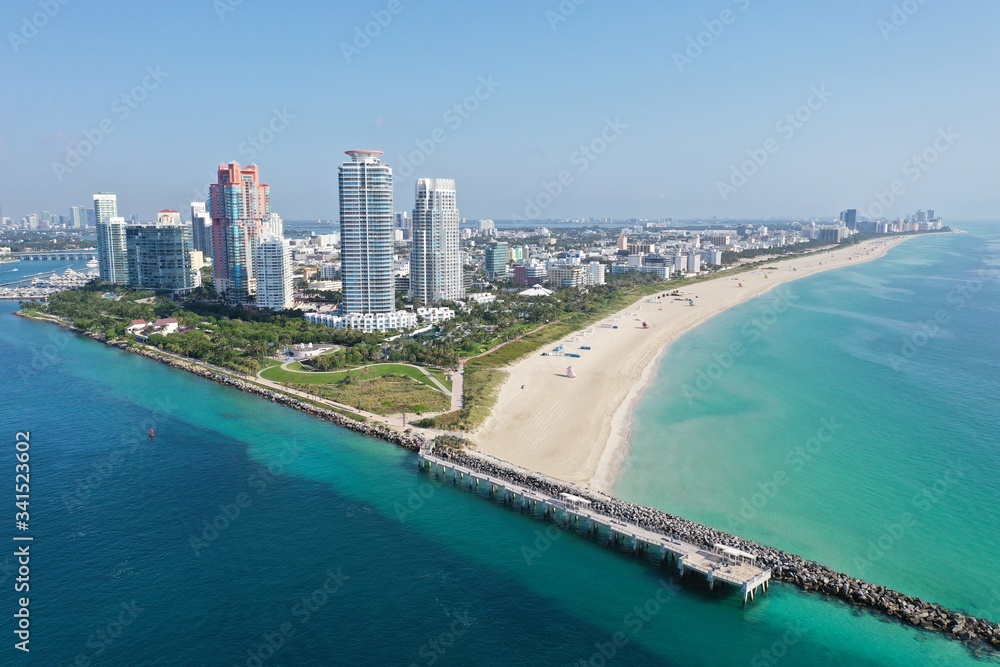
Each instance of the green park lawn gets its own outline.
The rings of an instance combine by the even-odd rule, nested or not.
[[[358,381],[369,380],[382,377],[389,374],[408,377],[432,388],[438,390],[437,386],[426,377],[418,368],[401,364],[372,364],[347,371],[323,372],[284,370],[280,362],[276,362],[261,373],[261,377],[271,381],[307,385],[326,385],[336,383],[344,379],[349,375]],[[437,371],[429,371],[445,386],[451,389],[451,383],[444,380],[444,374]],[[304,368],[296,362],[288,367],[296,370]]]

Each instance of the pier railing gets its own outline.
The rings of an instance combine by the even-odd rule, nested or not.
[[[488,488],[491,497],[498,497],[505,505],[518,506],[523,509],[542,510],[544,518],[581,528],[596,536],[604,532],[612,544],[630,546],[635,551],[643,551],[676,566],[681,577],[688,571],[696,572],[706,578],[711,590],[718,582],[738,587],[743,595],[743,601],[754,600],[757,592],[768,590],[772,570],[761,568],[724,552],[697,546],[600,513],[590,507],[590,501],[580,497],[565,493],[559,498],[474,469],[433,454],[432,445],[428,444],[420,449],[418,463],[419,467],[446,480],[450,477],[456,486],[460,485],[472,489]]]

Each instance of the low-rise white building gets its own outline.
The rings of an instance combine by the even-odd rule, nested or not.
[[[488,292],[482,292],[480,293],[473,293],[467,294],[466,298],[471,301],[473,301],[481,305],[494,302],[497,298],[496,294]]]
[[[353,329],[368,333],[398,330],[415,328],[418,324],[418,314],[405,311],[397,311],[390,313],[354,313],[341,316],[331,314],[311,313],[305,314],[305,319],[312,323],[339,329]]]
[[[450,308],[444,307],[433,308],[423,307],[416,310],[417,315],[423,323],[436,324],[455,318],[455,311]]]
[[[159,319],[153,324],[153,333],[159,333],[165,336],[170,334],[175,333],[179,330],[179,323],[177,319],[173,318],[165,318]]]

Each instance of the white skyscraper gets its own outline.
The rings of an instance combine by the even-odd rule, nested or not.
[[[284,237],[283,228],[283,219],[276,212],[271,212],[264,218],[262,230],[262,237],[273,237],[282,238]]]
[[[417,179],[415,206],[413,213],[412,246],[410,265],[410,295],[414,300],[429,304],[440,301],[457,301],[463,297],[464,287],[459,242],[459,230],[460,216],[457,208],[455,182],[451,179]]]
[[[205,257],[212,257],[213,253],[213,234],[211,217],[207,211],[206,202],[200,201],[192,201],[191,206],[192,238],[193,238],[194,250],[202,252]]]
[[[344,313],[390,313],[395,311],[395,298],[393,268],[394,260],[394,229],[392,169],[380,161],[381,151],[354,150],[346,152],[353,159],[340,165],[339,172],[343,298],[342,309]]]
[[[256,301],[258,307],[264,310],[285,310],[294,307],[294,296],[291,248],[289,242],[275,235],[263,240],[260,244],[255,258],[256,262],[257,292]]]
[[[87,226],[87,218],[86,209],[80,206],[72,206],[70,213],[70,224],[73,228],[80,229]]]
[[[99,268],[99,275],[101,280],[118,284],[128,284],[128,277],[126,223],[123,217],[112,217],[105,221],[99,221],[97,225],[97,244]]]
[[[112,193],[98,193],[93,196],[95,216],[95,223],[99,225],[102,222],[107,222],[110,218],[118,216],[117,201],[116,195]]]
[[[126,284],[128,280],[125,219],[118,216],[116,195],[112,193],[100,193],[94,195],[94,207],[96,224],[99,273],[101,280],[118,284]]]

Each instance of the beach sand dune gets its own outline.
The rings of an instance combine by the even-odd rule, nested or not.
[[[631,413],[659,367],[659,360],[671,341],[712,316],[797,278],[878,258],[908,237],[872,240],[827,252],[774,263],[775,270],[726,275],[680,289],[684,299],[668,296],[652,304],[645,298],[601,322],[617,329],[596,325],[586,333],[578,332],[509,366],[510,377],[501,388],[497,404],[488,420],[471,438],[482,452],[556,478],[605,491],[613,481],[627,450]],[[581,357],[540,356],[560,345]],[[567,378],[567,367],[572,366],[576,379]]]

